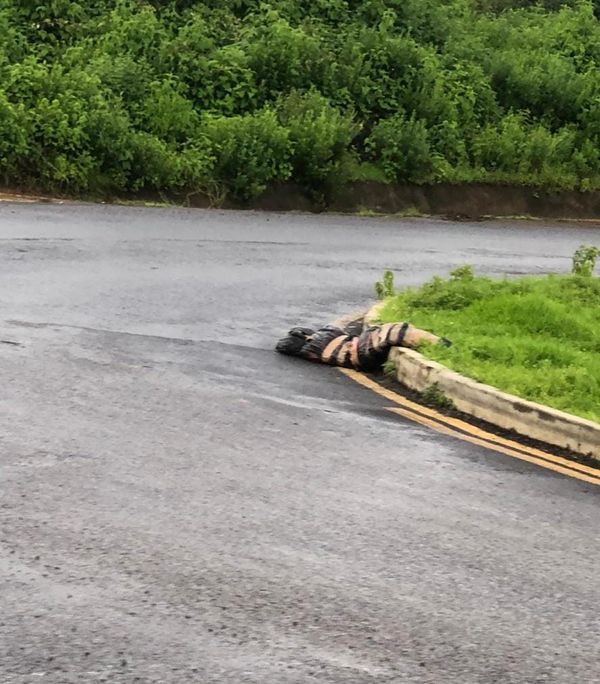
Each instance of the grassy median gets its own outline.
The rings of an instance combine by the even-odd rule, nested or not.
[[[475,276],[469,266],[455,270],[448,279],[436,277],[418,289],[407,289],[389,298],[380,316],[383,322],[407,320],[415,325],[451,339],[453,346],[449,348],[427,346],[422,351],[429,357],[467,376],[521,397],[600,422],[600,278],[577,275],[533,277],[499,280]]]

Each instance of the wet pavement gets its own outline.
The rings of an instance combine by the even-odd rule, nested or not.
[[[521,222],[454,223],[445,221],[62,205],[0,203],[0,581],[0,680],[8,684],[36,682],[298,683],[600,683],[599,607],[599,493],[596,487],[438,434],[387,413],[385,401],[335,371],[275,355],[274,340],[294,324],[319,324],[371,303],[373,284],[387,267],[394,270],[397,284],[414,284],[468,262],[485,274],[567,272],[574,249],[582,243],[600,243],[599,226]]]

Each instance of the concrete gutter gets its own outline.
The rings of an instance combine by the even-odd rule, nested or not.
[[[503,392],[491,386],[480,383],[459,374],[413,350],[402,348],[393,348],[388,359],[393,363],[398,381],[410,389],[422,393],[434,385],[462,412],[501,428],[513,431],[520,435],[575,452],[600,461],[600,424]],[[365,314],[365,326],[378,320],[383,303],[379,302]]]

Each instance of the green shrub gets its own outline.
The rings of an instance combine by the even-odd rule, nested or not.
[[[595,267],[597,259],[600,255],[600,249],[595,246],[590,246],[582,245],[575,252],[572,259],[572,273],[586,277],[591,277]]]
[[[25,106],[21,103],[14,104],[8,101],[6,94],[0,91],[0,173],[4,184],[8,185],[12,178],[22,176],[22,164],[27,155],[29,145],[30,123]]]
[[[248,199],[272,181],[291,178],[319,197],[350,177],[407,183],[488,181],[517,183],[552,188],[600,189],[600,29],[598,0],[442,0],[316,0],[310,3],[277,0],[100,0],[92,3],[70,0],[4,0],[0,8],[0,135],[0,170],[6,183],[27,184],[51,190],[120,192],[142,187],[182,188],[187,181],[192,192],[204,183]],[[266,129],[267,110],[279,116],[271,132]]]
[[[163,141],[170,143],[183,143],[193,138],[199,125],[199,116],[191,101],[182,94],[182,87],[172,79],[150,82],[144,98],[137,110],[135,119],[140,129],[156,136]]]
[[[194,15],[188,24],[184,25],[172,44],[172,55],[173,67],[179,78],[187,87],[189,96],[197,110],[230,115],[246,113],[255,109],[258,96],[256,77],[249,65],[249,56],[239,45],[231,44],[220,46],[215,44],[211,28],[203,17]]]
[[[202,70],[197,73],[202,76],[202,82],[196,88],[193,94],[199,107],[215,112],[226,114],[238,114],[254,110],[258,99],[258,93],[255,81],[256,76],[247,64],[247,56],[238,48],[234,46],[227,46],[216,51],[213,57],[207,61]]]
[[[281,124],[288,130],[291,147],[291,161],[293,169],[293,177],[300,183],[313,190],[333,181],[335,175],[338,182],[340,181],[341,163],[358,128],[351,115],[341,113],[330,104],[328,100],[314,91],[306,94],[295,92],[280,101],[278,111]]]
[[[438,176],[440,165],[440,159],[436,156],[431,147],[428,132],[424,122],[402,114],[380,121],[366,142],[366,147],[372,158],[379,162],[390,180],[401,182],[425,183],[433,180]]]
[[[50,188],[81,190],[88,189],[96,161],[90,151],[90,139],[94,133],[89,126],[90,113],[101,103],[97,81],[83,73],[67,73],[59,66],[49,68],[29,58],[22,63],[13,66],[6,72],[4,105],[7,112],[12,112],[13,123],[15,113],[20,112],[19,118],[22,134],[19,138],[19,154],[11,153],[9,157],[12,168],[17,168],[20,179],[26,183],[40,182]]]
[[[431,47],[419,45],[414,39],[397,33],[391,23],[389,13],[384,15],[376,29],[355,28],[347,39],[352,41],[347,57],[352,61],[346,66],[345,75],[347,83],[338,83],[338,87],[345,85],[359,114],[365,118],[375,121],[381,118],[392,117],[402,111],[413,111],[422,100],[433,89],[439,64],[435,51]]]
[[[129,117],[118,101],[99,98],[97,106],[89,108],[87,118],[87,127],[90,132],[88,148],[95,161],[93,172],[85,189],[94,192],[106,193],[123,192],[134,189],[137,185],[132,175],[132,160],[134,153],[134,145],[132,141],[134,134]]]
[[[99,53],[113,58],[127,55],[137,62],[144,62],[149,65],[154,74],[163,74],[169,68],[168,45],[174,39],[168,23],[162,21],[159,14],[145,2],[134,2],[130,0],[117,0],[113,10],[102,14],[94,24],[91,39]]]
[[[254,74],[263,101],[274,100],[279,94],[295,89],[307,89],[320,86],[323,81],[327,55],[318,37],[310,34],[301,27],[293,27],[273,9],[260,16],[259,20],[246,36],[249,64]]]
[[[574,169],[576,156],[579,152],[576,147],[576,130],[565,127],[553,133],[540,124],[529,124],[523,115],[512,114],[505,117],[499,125],[487,125],[474,138],[472,150],[473,163],[491,178],[503,179],[559,187],[575,187],[578,181]]]
[[[215,158],[213,178],[222,185],[235,197],[242,200],[249,200],[262,192],[270,182],[286,180],[290,176],[292,169],[290,157],[291,150],[288,130],[280,125],[274,112],[268,109],[253,115],[233,117],[207,117],[203,122],[201,130],[208,140]]]
[[[119,99],[128,110],[133,113],[142,105],[153,79],[152,67],[143,59],[136,59],[133,55],[126,54],[113,56],[102,53],[89,55],[90,61],[84,49],[79,49],[76,54],[74,50],[66,52],[65,61],[71,63],[74,69],[84,69],[87,74],[98,79],[103,91]]]

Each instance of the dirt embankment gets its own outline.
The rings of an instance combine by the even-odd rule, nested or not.
[[[460,219],[481,219],[487,217],[534,217],[539,218],[600,220],[600,192],[558,191],[517,186],[478,184],[461,185],[441,184],[419,186],[386,184],[373,182],[354,182],[329,192],[318,198],[309,195],[298,186],[290,183],[273,186],[247,204],[228,199],[215,198],[200,192],[185,194],[140,193],[134,196],[103,198],[78,198],[87,200],[112,202],[127,201],[170,202],[198,208],[218,207],[223,208],[280,211],[303,211],[314,212],[329,211],[353,213],[370,212],[385,214],[428,215]],[[53,201],[48,195],[34,194],[19,190],[0,188],[0,201]],[[78,199],[75,197],[59,196],[53,199]]]
[[[350,184],[326,197],[324,206],[326,210],[349,212],[370,211],[384,213],[409,213],[445,216],[456,218],[477,219],[489,216],[525,216],[545,218],[584,219],[600,219],[600,192],[552,191],[533,188],[479,184],[462,185],[440,184],[425,186],[407,186],[365,182]],[[270,189],[252,203],[254,208],[278,210],[321,208],[296,187],[287,185]]]

